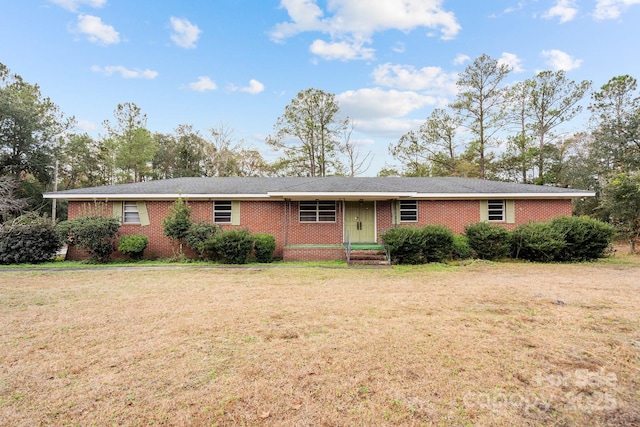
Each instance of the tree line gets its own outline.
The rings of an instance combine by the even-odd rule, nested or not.
[[[389,146],[389,153],[398,166],[384,166],[378,176],[458,176],[595,190],[598,196],[576,203],[576,212],[606,219],[637,238],[640,232],[640,96],[635,78],[627,75],[614,77],[596,91],[590,81],[571,81],[563,71],[543,71],[523,81],[507,84],[510,68],[487,55],[480,55],[458,76],[458,95],[447,107],[434,109],[419,129],[408,132]],[[53,175],[57,173],[58,190],[188,176],[297,176],[358,175],[368,171],[373,153],[364,151],[351,137],[355,122],[341,114],[335,94],[312,88],[300,91],[285,108],[265,143],[281,156],[273,162],[267,162],[258,150],[235,137],[233,129],[221,123],[203,133],[188,124],[181,124],[171,133],[151,132],[147,126],[147,117],[135,103],[127,102],[116,106],[113,119],[103,121],[105,133],[97,138],[74,132],[75,119],[65,116],[51,100],[43,96],[38,85],[29,83],[0,63],[0,217],[24,209],[47,209],[40,195],[52,189]],[[583,111],[588,94],[590,119],[580,130],[569,134],[561,131]]]

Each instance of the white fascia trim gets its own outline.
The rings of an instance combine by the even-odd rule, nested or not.
[[[121,194],[68,194],[51,192],[42,194],[44,198],[55,199],[78,200],[175,200],[179,198],[188,200],[231,199],[268,199],[267,194],[177,194],[133,194],[129,193]]]
[[[595,192],[563,192],[561,193],[420,193],[415,196],[415,198],[426,199],[463,199],[467,200],[472,199],[562,199],[588,197],[595,197]]]
[[[267,192],[268,196],[274,198],[299,198],[310,199],[327,198],[334,199],[357,198],[377,199],[384,198],[411,198],[416,197],[418,193],[414,192],[336,192]]]

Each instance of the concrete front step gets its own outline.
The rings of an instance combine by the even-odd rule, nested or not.
[[[354,260],[352,259],[350,263],[352,265],[373,265],[386,266],[390,266],[389,262],[385,259],[386,260]]]
[[[355,250],[350,253],[350,264],[371,265],[389,265],[386,255],[384,251],[376,250]]]

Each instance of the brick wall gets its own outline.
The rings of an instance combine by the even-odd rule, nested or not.
[[[331,223],[299,223],[298,202],[272,201],[241,201],[240,206],[240,226],[223,225],[222,229],[239,228],[246,228],[253,233],[267,233],[275,236],[277,245],[275,253],[275,257],[283,257],[285,245],[317,244],[315,245],[341,244],[343,240],[343,203],[336,202],[336,221]],[[479,222],[480,216],[480,201],[444,201],[422,200],[418,202],[418,222],[399,224],[421,226],[428,224],[435,224],[447,226],[455,233],[462,233],[466,225]],[[163,233],[162,221],[166,217],[173,202],[167,201],[146,202],[151,224],[147,226],[124,224],[120,227],[120,235],[143,234],[149,238],[149,245],[145,252],[145,258],[169,258],[174,253],[169,240]],[[501,224],[510,229],[531,221],[543,221],[558,216],[570,216],[572,212],[571,200],[515,200],[515,224]],[[79,202],[69,201],[69,219],[96,214],[112,215],[112,202]],[[342,250],[322,248],[299,248],[286,256],[288,260],[342,259]],[[213,223],[213,201],[193,201],[188,203],[191,208],[191,220]],[[377,234],[393,227],[392,218],[392,203],[388,200],[376,202],[377,212]],[[73,246],[68,253],[68,259],[84,259],[87,255]],[[185,253],[189,256],[194,256],[193,252],[186,248]],[[115,258],[122,258],[121,254],[116,253]]]

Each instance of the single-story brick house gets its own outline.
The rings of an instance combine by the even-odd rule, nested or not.
[[[101,212],[120,217],[122,221],[121,234],[143,234],[149,237],[149,245],[144,255],[148,257],[169,257],[173,254],[169,239],[163,235],[162,221],[168,215],[170,206],[180,197],[187,201],[191,209],[193,220],[220,224],[224,228],[238,227],[274,235],[277,243],[275,256],[290,260],[319,260],[340,259],[344,257],[343,243],[380,243],[380,234],[390,228],[399,226],[435,224],[447,226],[455,233],[461,233],[468,224],[487,221],[512,229],[521,224],[572,215],[572,199],[594,196],[592,192],[571,189],[463,178],[421,178],[387,177],[383,178],[349,177],[306,178],[302,177],[277,178],[232,177],[228,178],[181,178],[70,190],[44,194],[45,198],[68,200],[68,218],[73,219],[95,212],[99,207]],[[74,247],[67,256],[74,260],[83,256]]]

